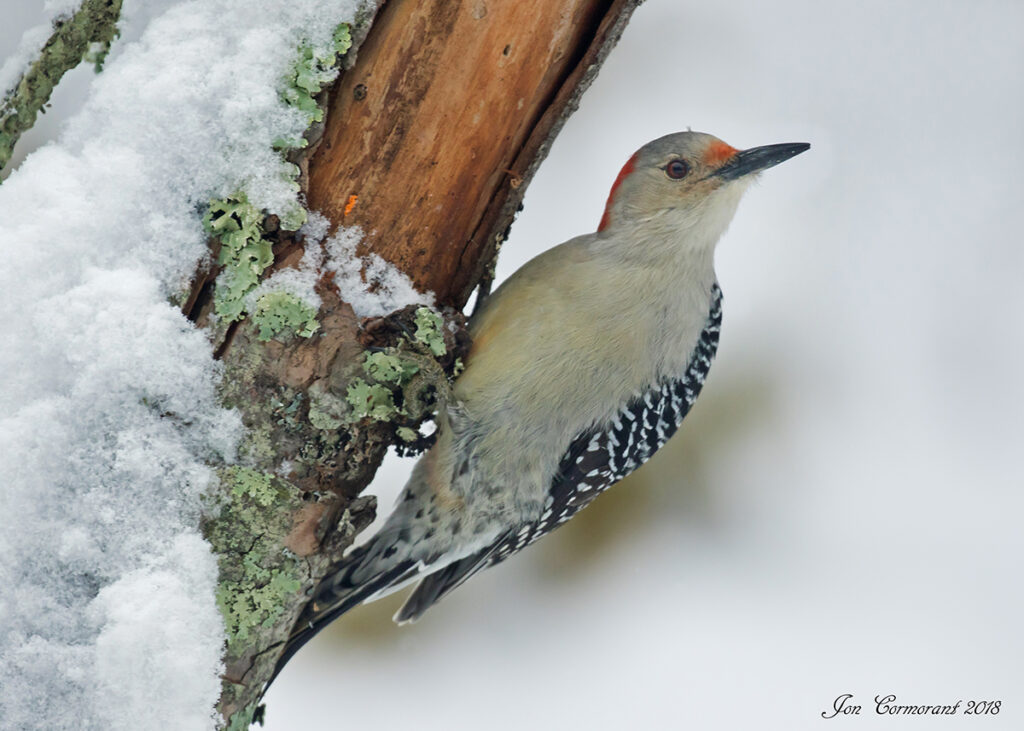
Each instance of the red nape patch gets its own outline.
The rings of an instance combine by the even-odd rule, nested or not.
[[[708,166],[717,167],[738,153],[737,149],[717,139],[710,144],[704,155],[704,161]]]
[[[634,153],[621,169],[612,186],[609,194],[605,209],[599,224],[598,231],[603,231],[610,223],[611,208],[615,194],[620,185],[625,178],[635,170],[635,165],[637,157],[639,153]]]

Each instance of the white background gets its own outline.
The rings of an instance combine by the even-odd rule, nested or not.
[[[498,268],[503,277],[544,248],[595,227],[617,168],[647,139],[688,127],[718,135],[736,147],[807,140],[813,149],[773,170],[749,193],[719,250],[717,269],[725,296],[722,345],[704,393],[677,437],[653,461],[555,534],[522,555],[466,584],[413,627],[395,628],[388,620],[400,597],[353,611],[300,653],[268,693],[268,728],[479,729],[817,729],[1016,729],[1024,727],[1024,596],[1021,589],[1024,417],[1021,171],[1024,166],[1024,104],[1022,100],[1024,5],[1018,2],[689,2],[650,0],[639,10],[532,185]],[[878,718],[872,698],[890,692],[909,705],[1002,700],[1001,714],[982,718]],[[401,486],[408,464],[391,459],[371,489],[387,505]],[[859,717],[825,720],[820,714],[845,692],[864,707]],[[73,84],[60,89],[43,140],[80,93]],[[15,40],[27,21],[4,29],[3,41]]]

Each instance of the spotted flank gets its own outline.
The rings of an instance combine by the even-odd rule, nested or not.
[[[664,380],[654,388],[634,396],[610,422],[584,431],[572,441],[560,464],[552,483],[543,514],[537,521],[510,529],[485,549],[424,578],[396,617],[399,622],[414,621],[431,605],[479,571],[501,562],[565,522],[602,492],[644,464],[675,432],[699,395],[717,349],[722,315],[720,287],[714,284],[708,318],[686,370],[679,378]]]

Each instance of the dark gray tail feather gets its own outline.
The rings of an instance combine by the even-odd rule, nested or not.
[[[416,561],[406,560],[398,563],[358,584],[351,576],[361,568],[369,555],[372,561],[377,558],[377,552],[373,550],[374,541],[354,550],[339,563],[332,574],[318,587],[312,600],[301,615],[278,660],[273,673],[263,689],[264,693],[286,664],[301,648],[334,620],[375,595],[414,576],[420,568]]]
[[[418,620],[424,612],[475,574],[491,565],[494,553],[509,534],[505,533],[484,549],[462,559],[458,560],[423,578],[394,617],[394,621],[400,624],[410,623]]]

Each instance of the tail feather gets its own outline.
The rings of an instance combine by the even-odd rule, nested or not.
[[[362,574],[378,557],[372,542],[351,552],[336,569],[332,576],[319,587],[315,596],[301,615],[278,660],[273,673],[264,688],[264,692],[276,678],[290,659],[307,643],[334,620],[360,604],[400,586],[416,576],[421,567],[419,562],[409,559],[391,564],[361,581],[355,578],[355,574]]]
[[[415,622],[431,607],[478,572],[492,565],[492,558],[509,534],[505,533],[501,535],[485,548],[477,552],[449,564],[443,568],[430,574],[423,578],[394,617],[394,621],[400,624]]]

